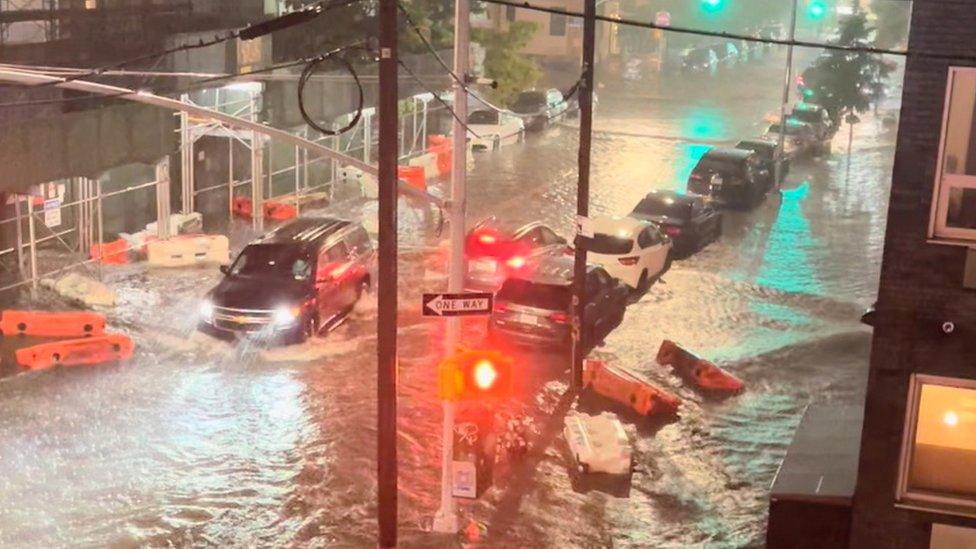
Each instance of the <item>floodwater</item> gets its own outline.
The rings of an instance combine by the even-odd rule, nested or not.
[[[897,97],[856,128],[849,167],[844,129],[837,138],[831,158],[797,163],[782,190],[753,211],[726,213],[723,238],[695,256],[676,263],[669,274],[628,310],[624,323],[593,356],[637,370],[684,400],[679,420],[652,428],[628,424],[638,462],[630,498],[572,491],[561,449],[568,357],[552,353],[517,352],[519,383],[505,413],[531,415],[538,427],[529,456],[498,464],[495,486],[477,502],[461,502],[462,523],[477,522],[483,544],[501,547],[739,547],[762,545],[769,485],[805,407],[812,402],[858,403],[863,397],[870,333],[857,319],[874,298],[879,270],[895,135],[883,119],[897,114]],[[216,341],[193,331],[199,298],[221,276],[214,270],[153,271],[134,264],[104,271],[122,299],[109,323],[137,339],[137,357],[125,365],[23,373],[7,365],[0,390],[0,547],[190,546],[366,547],[375,545],[375,301],[368,297],[336,331],[301,346],[275,349]],[[764,115],[778,110],[783,52],[772,52],[765,60],[715,75],[669,75],[601,86],[593,146],[592,212],[624,214],[652,188],[681,188],[695,161],[709,144],[726,144],[762,133]],[[457,547],[460,539],[426,533],[439,495],[440,409],[436,396],[435,366],[442,349],[443,322],[420,318],[419,292],[444,288],[443,248],[432,238],[427,253],[413,252],[402,258],[399,383],[400,526],[403,546]],[[478,154],[470,168],[470,220],[490,214],[526,220],[541,218],[567,234],[575,211],[576,135],[571,121],[499,152]],[[748,384],[744,394],[724,400],[706,400],[652,360],[663,338],[673,339],[726,367]],[[474,346],[484,337],[483,321],[468,321],[463,339]],[[802,52],[798,66],[814,54]]]

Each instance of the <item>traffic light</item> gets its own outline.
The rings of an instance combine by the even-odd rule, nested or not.
[[[809,18],[813,20],[819,20],[823,19],[827,12],[827,6],[824,0],[809,0],[806,11]]]
[[[701,0],[702,9],[708,12],[716,12],[721,10],[724,8],[725,0]]]
[[[481,400],[487,398],[502,398],[510,395],[512,383],[512,359],[499,351],[481,350],[463,350],[445,359],[439,366],[439,391],[441,399],[454,401],[461,400]]]

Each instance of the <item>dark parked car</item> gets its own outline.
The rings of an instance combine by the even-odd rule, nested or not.
[[[348,313],[370,285],[374,250],[368,234],[360,224],[333,218],[298,218],[278,228],[246,246],[230,266],[220,267],[225,276],[206,296],[201,308],[201,328],[216,335],[250,334],[268,339],[301,342]]]
[[[758,155],[752,151],[732,148],[711,148],[703,155],[689,177],[688,184],[688,191],[709,197],[719,204],[734,207],[750,207],[762,202],[769,188],[766,175],[762,173],[761,163]]]
[[[658,190],[647,194],[637,205],[629,216],[654,223],[672,240],[674,253],[679,257],[685,257],[718,239],[722,231],[722,214],[717,211],[700,196],[692,194],[683,194],[668,190]]]
[[[536,131],[544,129],[551,121],[564,115],[568,109],[568,105],[560,91],[556,89],[549,89],[544,91],[538,90],[530,90],[521,92],[510,109],[523,117],[526,129]]]
[[[714,70],[718,63],[719,59],[715,51],[709,48],[693,48],[684,53],[682,63],[682,69],[686,71],[707,71]]]
[[[818,138],[816,130],[810,125],[788,117],[785,127],[785,150],[791,158],[807,155],[819,156],[825,148],[829,153],[830,140],[824,141]],[[777,123],[769,126],[763,138],[773,141],[778,141],[781,129],[781,125]]]
[[[540,257],[565,254],[567,247],[567,240],[561,237],[548,227],[540,222],[523,223],[510,223],[500,222],[492,217],[483,221],[470,230],[465,240],[465,252],[467,260],[467,268],[464,285],[466,289],[481,291],[495,291],[507,277],[515,273],[530,269]]]
[[[828,153],[829,151],[829,140],[833,137],[836,132],[836,128],[831,119],[826,109],[818,105],[807,103],[800,103],[795,106],[788,118],[809,124],[815,131],[819,140],[828,140]]]
[[[489,320],[489,336],[502,337],[521,344],[567,347],[571,340],[573,259],[569,257],[544,258],[528,275],[516,275],[506,280],[496,295],[494,307]],[[583,346],[589,350],[604,340],[606,336],[622,322],[629,293],[627,286],[610,276],[603,268],[589,264],[586,273],[586,299],[582,337]]]
[[[766,174],[765,184],[770,188],[775,184],[775,159],[777,144],[776,142],[764,139],[753,139],[751,140],[742,140],[735,145],[737,149],[749,150],[755,152],[759,158],[760,164],[760,175]],[[783,178],[788,174],[790,166],[790,158],[784,153],[784,157],[782,167],[781,178]]]

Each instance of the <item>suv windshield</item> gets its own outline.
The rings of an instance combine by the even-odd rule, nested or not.
[[[479,110],[471,113],[468,120],[469,124],[474,124],[493,125],[499,123],[499,116],[496,111]]]
[[[497,295],[497,299],[506,301],[521,305],[549,310],[556,310],[561,311],[568,310],[571,300],[571,292],[569,286],[563,286],[535,283],[527,280],[517,279],[509,279],[502,286]]]
[[[615,255],[630,253],[633,248],[633,240],[630,238],[626,238],[600,233],[596,233],[587,246],[587,249],[595,253]]]
[[[285,279],[306,280],[310,276],[311,268],[308,256],[292,247],[270,244],[248,245],[236,259],[230,270],[231,276],[264,277]]]
[[[690,210],[690,204],[667,199],[651,198],[645,198],[634,209],[632,213],[650,216],[662,216],[685,219]]]
[[[526,112],[540,110],[547,106],[546,96],[543,92],[535,91],[521,93],[511,108],[518,112]]]

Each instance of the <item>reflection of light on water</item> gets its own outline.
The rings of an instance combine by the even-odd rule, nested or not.
[[[799,292],[821,294],[823,290],[818,274],[811,263],[809,252],[821,244],[811,234],[810,223],[803,210],[803,202],[809,194],[809,182],[804,182],[798,188],[781,191],[782,198],[779,214],[770,231],[762,266],[756,281],[758,284],[788,292]]]

